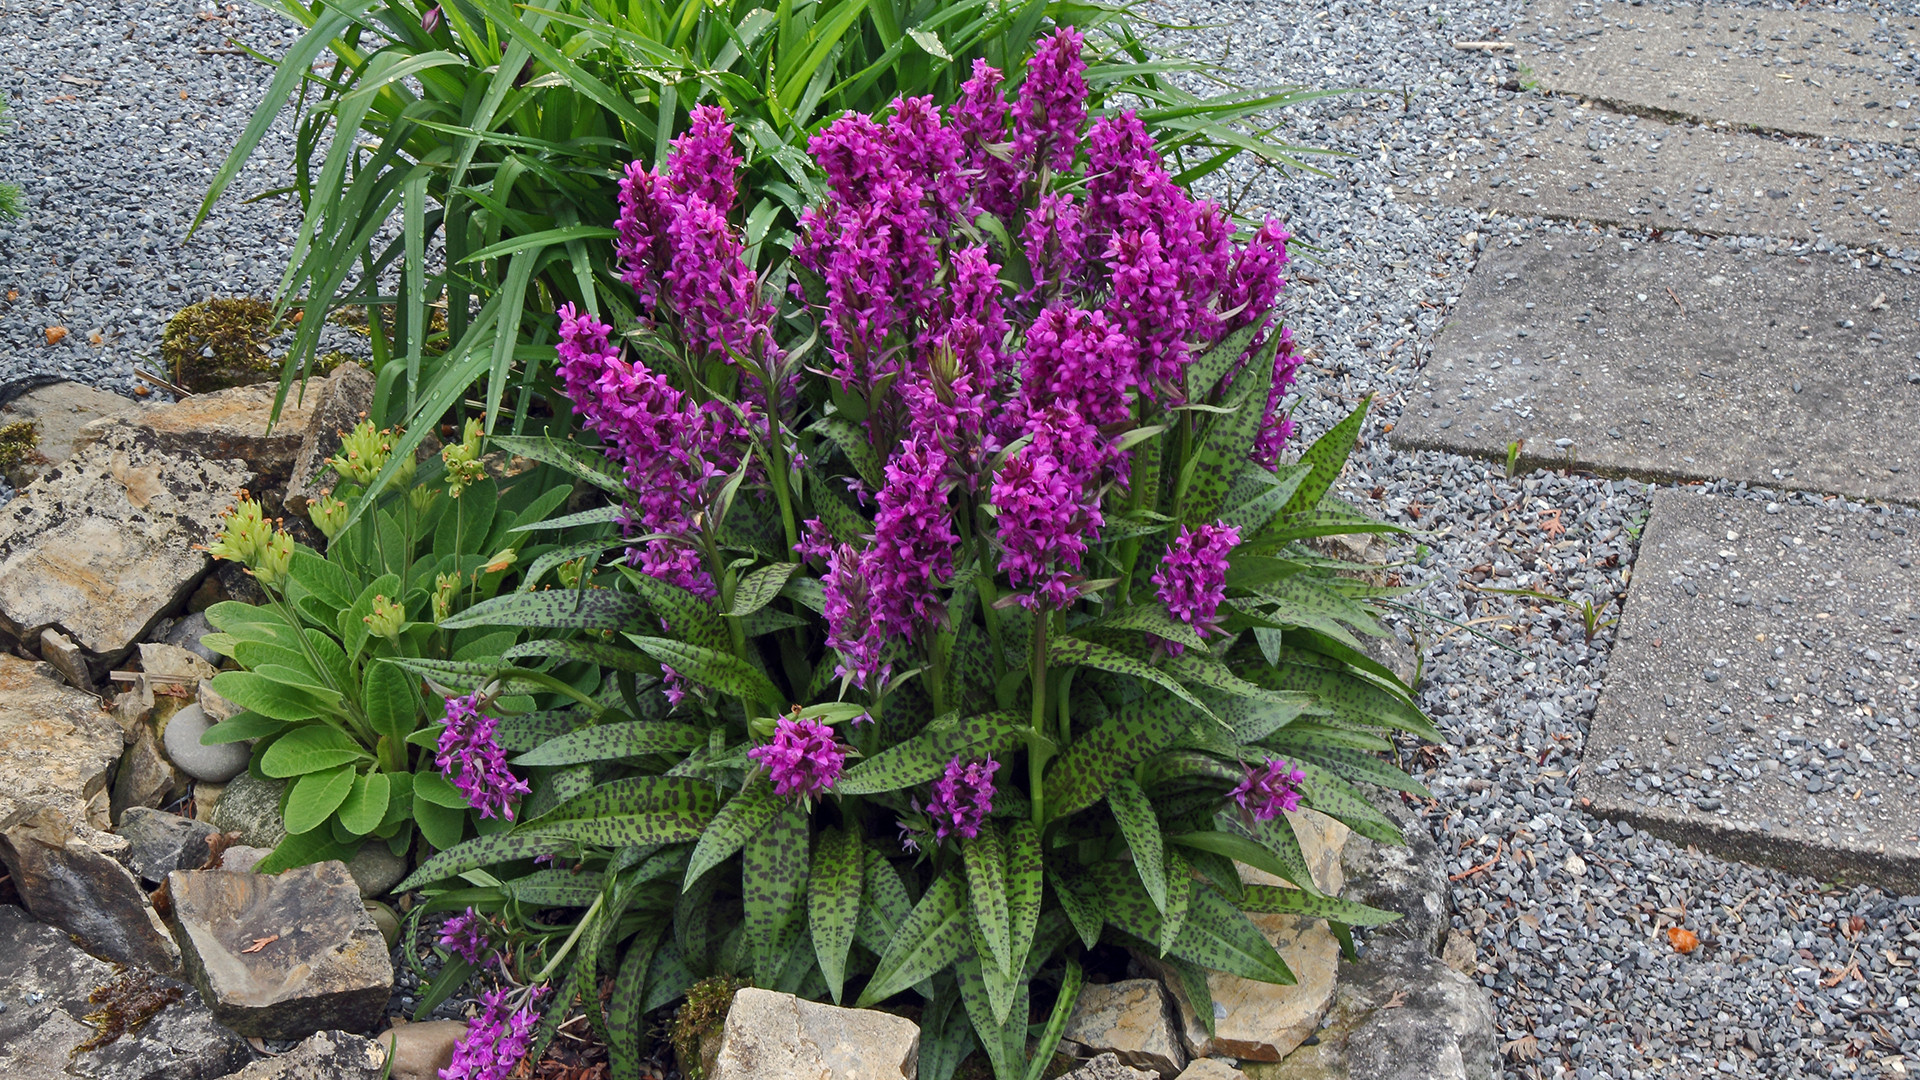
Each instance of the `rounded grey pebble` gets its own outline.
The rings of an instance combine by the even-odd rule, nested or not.
[[[166,755],[179,769],[195,779],[213,783],[224,783],[246,769],[250,754],[250,742],[213,745],[201,745],[200,738],[211,726],[203,709],[195,703],[178,710],[168,722],[163,738],[163,745]]]

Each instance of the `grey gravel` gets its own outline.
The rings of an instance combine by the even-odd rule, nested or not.
[[[1343,95],[1290,108],[1282,139],[1352,154],[1314,160],[1331,178],[1244,167],[1210,178],[1211,194],[1248,215],[1280,214],[1297,235],[1288,317],[1306,350],[1294,415],[1310,438],[1372,394],[1376,405],[1342,483],[1345,495],[1423,534],[1395,549],[1404,583],[1420,587],[1404,626],[1425,655],[1420,699],[1448,737],[1443,745],[1401,755],[1437,796],[1421,810],[1455,877],[1453,925],[1471,935],[1479,955],[1475,978],[1495,996],[1507,1077],[1888,1076],[1920,1065],[1920,898],[1807,880],[1682,849],[1584,812],[1575,787],[1618,616],[1650,502],[1647,484],[1544,472],[1507,478],[1501,466],[1439,453],[1394,453],[1383,436],[1418,390],[1420,369],[1479,252],[1501,244],[1712,245],[1839,259],[1911,274],[1920,251],[1877,254],[1829,244],[1607,230],[1585,223],[1499,217],[1433,195],[1443,174],[1497,173],[1510,152],[1496,132],[1528,121],[1606,145],[1645,123],[1518,87],[1526,77],[1508,57],[1454,51],[1452,40],[1494,38],[1518,20],[1521,3],[1485,1],[1403,5],[1318,0],[1313,5],[1175,0],[1155,6],[1168,20],[1208,26],[1178,36],[1192,55],[1222,63],[1247,82],[1383,87],[1391,93]],[[1699,488],[1770,504],[1838,507],[1916,528],[1913,511],[1797,494],[1780,490],[1711,483]],[[1864,171],[1913,180],[1920,157],[1900,148],[1842,145]],[[1478,591],[1473,587],[1534,589],[1569,599],[1567,606]],[[1697,933],[1701,946],[1679,954],[1664,931],[1676,925]],[[1912,15],[1913,3],[1850,7]],[[1576,606],[1597,608],[1591,641]],[[1920,719],[1899,707],[1901,737]],[[1441,619],[1468,624],[1501,647]],[[1906,65],[1920,82],[1920,55]]]

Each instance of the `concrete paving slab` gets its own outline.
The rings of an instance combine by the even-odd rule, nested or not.
[[[1472,170],[1447,185],[1448,198],[1467,206],[1488,206],[1501,214],[1578,219],[1672,230],[1804,240],[1826,239],[1852,247],[1891,251],[1920,247],[1920,176],[1887,177],[1878,164],[1854,162],[1843,145],[1821,140],[1772,138],[1723,128],[1669,124],[1641,117],[1595,119],[1569,107],[1545,124],[1508,125],[1503,133],[1509,159]]]
[[[1493,247],[1480,258],[1391,437],[1401,447],[1439,449],[1505,460],[1511,442],[1522,441],[1522,467],[1565,467],[1654,479],[1735,479],[1760,484],[1920,503],[1920,445],[1910,435],[1920,424],[1920,280],[1883,269],[1853,269],[1826,256],[1815,260],[1670,243],[1641,244],[1540,235],[1519,247]]]
[[[1902,893],[1920,892],[1920,774],[1914,735],[1920,728],[1920,574],[1913,518],[1792,506],[1668,489],[1656,493],[1576,788],[1598,815],[1625,819],[1661,837],[1824,880],[1870,881]]]
[[[1544,89],[1588,97],[1624,110],[1709,122],[1719,120],[1766,131],[1914,144],[1920,136],[1920,90],[1907,64],[1909,51],[1920,46],[1920,17],[1866,15],[1707,6],[1554,1],[1532,11],[1508,36],[1517,43],[1517,57]]]

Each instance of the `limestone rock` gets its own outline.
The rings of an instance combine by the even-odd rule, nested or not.
[[[919,1026],[904,1018],[871,1010],[849,1009],[808,1001],[789,995],[747,987],[736,995],[726,1019],[712,1080],[811,1080],[829,1076],[839,1080],[917,1080]]]
[[[1137,979],[1085,986],[1062,1037],[1088,1056],[1111,1052],[1128,1066],[1151,1070],[1162,1077],[1174,1077],[1185,1066],[1187,1057],[1169,1016],[1168,1001],[1159,981],[1151,979]]]
[[[200,639],[213,631],[204,611],[193,611],[168,625],[157,637],[158,642],[183,648],[211,663],[217,664],[222,660],[220,656],[200,643]]]
[[[78,689],[90,688],[94,680],[85,654],[70,638],[49,626],[41,632],[38,651],[41,658],[55,668],[68,683]]]
[[[210,822],[223,832],[240,832],[242,844],[271,849],[279,844],[286,834],[280,811],[280,800],[286,785],[284,781],[256,779],[251,772],[242,771],[233,778],[215,806]]]
[[[1259,914],[1248,916],[1280,954],[1297,979],[1295,985],[1281,986],[1217,972],[1209,974],[1209,989],[1214,1003],[1215,1031],[1211,1037],[1176,979],[1165,980],[1178,1008],[1182,1040],[1192,1057],[1225,1056],[1260,1062],[1279,1061],[1314,1033],[1333,996],[1340,948],[1323,920],[1286,915]],[[1344,884],[1342,857],[1350,832],[1341,822],[1308,809],[1288,814],[1316,886],[1323,892],[1337,896]],[[1241,866],[1241,877],[1248,883],[1285,886],[1286,882],[1253,868]]]
[[[375,385],[374,377],[358,364],[343,363],[323,382],[308,385],[312,409],[303,429],[301,446],[286,488],[285,504],[289,513],[304,515],[308,502],[322,491],[331,489],[336,476],[325,465],[326,459],[338,452],[343,434],[351,430],[371,407]]]
[[[195,702],[174,714],[167,724],[164,741],[166,756],[183,772],[195,779],[216,783],[225,783],[246,770],[251,752],[251,742],[225,743],[202,745],[201,738],[213,725],[202,706]]]
[[[203,679],[199,685],[197,702],[211,722],[216,724],[232,717],[242,711],[239,706],[226,699],[213,690],[210,679]]]
[[[1241,1073],[1228,1061],[1218,1058],[1200,1058],[1193,1061],[1174,1080],[1241,1080]]]
[[[115,967],[76,948],[63,933],[33,920],[17,907],[0,907],[0,1074],[20,1080],[74,1076],[107,1080],[213,1080],[243,1066],[252,1055],[242,1038],[216,1024],[188,987],[158,976],[146,976],[156,989],[177,991],[176,999],[163,1005],[147,1022],[100,1048],[74,1056],[72,1050],[95,1033],[82,1019],[100,1007],[87,1001],[92,991],[116,981]]]
[[[0,428],[23,421],[33,423],[36,431],[36,456],[8,467],[4,478],[16,488],[26,487],[49,468],[67,460],[73,454],[75,437],[86,423],[136,409],[136,402],[83,384],[64,380],[23,380],[0,389]]]
[[[0,653],[0,775],[7,779],[0,787],[0,830],[48,805],[67,804],[77,817],[88,817],[87,807],[98,799],[100,813],[92,819],[100,827],[106,826],[105,798],[110,770],[120,757],[126,739],[112,716],[101,711],[94,697],[64,685],[49,668]]]
[[[438,1070],[450,1064],[454,1046],[467,1030],[467,1022],[454,1020],[440,1020],[415,1023],[401,1023],[375,1037],[374,1041],[392,1058],[391,1080],[438,1080]]]
[[[231,1074],[228,1080],[380,1080],[385,1054],[373,1040],[337,1030],[315,1032],[285,1054],[252,1062],[239,1071]]]
[[[237,873],[250,873],[258,863],[271,854],[271,849],[246,845],[235,845],[226,848],[222,854],[220,869]]]
[[[111,799],[111,811],[115,821],[122,820],[129,808],[154,808],[164,805],[185,792],[186,780],[163,753],[151,729],[143,724],[136,731],[133,744],[125,751],[116,774]]]
[[[1150,1070],[1134,1068],[1122,1062],[1119,1057],[1111,1053],[1102,1053],[1063,1076],[1060,1080],[1159,1080],[1158,1074]]]
[[[365,1030],[381,1017],[395,976],[383,939],[367,913],[345,865],[329,860],[270,876],[217,870],[172,872],[166,881],[173,900],[171,920],[182,945],[187,971],[218,1020],[244,1035],[289,1040],[333,1028]]]
[[[180,607],[206,570],[209,558],[194,546],[206,544],[218,530],[218,515],[254,475],[243,461],[179,455],[162,449],[151,432],[117,423],[67,462],[50,470],[0,509],[0,630],[19,640],[35,641],[46,627],[56,627],[97,659],[94,667],[114,663],[163,615]]]
[[[1340,986],[1316,1045],[1300,1048],[1277,1065],[1248,1065],[1248,1080],[1491,1080],[1499,1075],[1494,1010],[1484,990],[1431,956],[1397,950],[1372,954],[1343,970]]]
[[[278,383],[257,383],[193,396],[171,404],[144,407],[126,415],[94,421],[79,431],[76,442],[76,452],[116,428],[136,429],[149,437],[161,450],[187,457],[245,461],[264,481],[274,482],[289,475],[300,449],[302,433],[313,412],[310,393],[303,402],[300,382],[291,387],[278,422],[269,424]]]
[[[60,806],[47,806],[13,823],[0,834],[0,861],[5,863],[24,907],[36,917],[69,933],[85,950],[111,961],[147,966],[168,973],[179,970],[179,949],[152,907],[138,880],[114,856],[128,848],[128,841],[71,818]]]
[[[130,844],[125,853],[127,864],[144,879],[158,885],[170,871],[200,869],[212,856],[214,839],[220,833],[210,825],[153,809],[134,807],[125,812],[116,832]]]
[[[1368,938],[1371,949],[1407,947],[1421,953],[1437,953],[1450,922],[1450,886],[1446,879],[1444,861],[1425,823],[1394,794],[1385,793],[1373,802],[1400,830],[1407,842],[1402,846],[1375,843],[1363,837],[1355,837],[1344,847],[1343,864],[1346,887],[1343,898],[1401,914],[1401,920],[1373,929]]]
[[[144,642],[137,646],[141,671],[148,674],[186,680],[190,689],[203,679],[210,679],[219,672],[216,664],[178,645],[161,642]]]

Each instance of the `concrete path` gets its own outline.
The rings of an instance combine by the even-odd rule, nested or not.
[[[1920,84],[1904,66],[1920,42],[1920,19],[1708,6],[1547,1],[1512,30],[1524,83],[1551,94],[1551,108],[1515,109],[1501,152],[1449,172],[1446,198],[1498,214],[1617,224],[1629,238],[1570,242],[1567,236],[1515,234],[1482,254],[1392,437],[1398,446],[1649,480],[1717,481],[1920,505],[1920,284],[1872,256],[1920,247],[1920,178],[1889,156],[1920,138]],[[1667,490],[1653,499],[1607,679],[1592,721],[1576,788],[1594,811],[1682,843],[1815,876],[1920,893],[1920,772],[1911,735],[1920,725],[1920,572],[1906,519]]]

